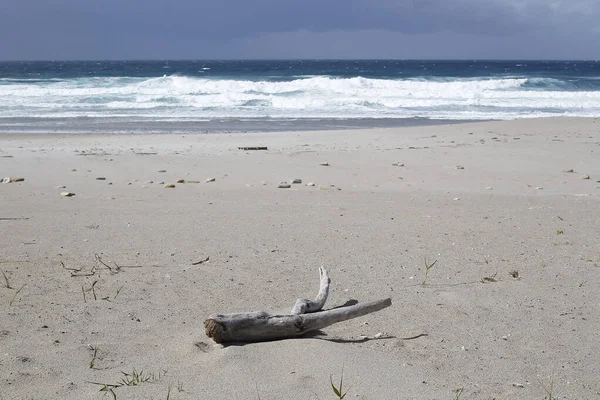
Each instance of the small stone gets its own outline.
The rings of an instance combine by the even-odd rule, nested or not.
[[[297,179],[293,179],[291,183],[294,184],[300,184],[302,183],[302,179],[296,178]]]
[[[2,183],[7,184],[7,183],[11,183],[11,178],[9,177],[4,178],[2,179]]]
[[[64,197],[71,197],[75,196],[75,193],[71,192],[61,192],[60,195]]]
[[[151,180],[146,182],[148,184],[152,184],[155,182]]]
[[[321,166],[329,166],[329,163],[327,162],[322,162],[318,164]]]
[[[106,177],[97,177],[96,180],[106,180]]]
[[[217,179],[213,178],[209,178],[205,180],[205,183],[213,182]]]
[[[457,201],[461,199],[458,197],[453,198],[454,201]]]
[[[168,188],[174,188],[176,187],[175,184],[167,184],[163,187]]]
[[[186,182],[184,179],[179,179],[175,182],[178,183],[182,184]]]
[[[285,182],[281,182],[278,184],[278,188],[287,189],[285,188],[289,188],[292,186],[289,183]]]
[[[493,187],[489,187],[489,186],[484,189],[486,190],[493,190]]]
[[[162,169],[157,171],[160,173],[164,173],[167,171],[163,169]]]
[[[20,177],[12,177],[11,180],[11,182],[21,182],[25,181],[25,179]]]
[[[524,388],[524,385],[520,383],[513,383],[512,386],[518,388]]]
[[[590,176],[586,174],[584,175],[583,176],[582,174],[581,179],[588,180],[590,179]]]
[[[543,190],[543,187],[537,187],[534,189],[539,190]]]
[[[375,338],[379,338],[383,336],[383,333],[381,332],[379,332],[374,335]]]
[[[192,184],[196,184],[200,183],[200,181],[194,180],[189,180],[185,183]]]
[[[464,166],[459,165],[458,164],[455,168],[459,170],[464,170]]]
[[[57,188],[55,189],[62,189],[66,188],[66,185],[60,185],[55,187]]]
[[[568,170],[563,170],[563,172],[568,173],[574,173],[574,170],[572,169],[566,169]]]
[[[392,166],[404,167],[405,165],[404,163],[394,162],[396,163],[392,163]]]
[[[313,187],[316,185],[312,182],[310,182],[305,185],[307,186]]]

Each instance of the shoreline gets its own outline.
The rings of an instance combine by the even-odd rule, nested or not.
[[[384,129],[423,126],[431,126],[477,122],[483,122],[487,120],[452,120],[421,118],[331,118],[318,119],[314,118],[298,119],[283,118],[279,119],[259,118],[244,120],[236,118],[218,118],[210,120],[194,121],[154,121],[146,119],[130,119],[107,122],[107,118],[73,118],[45,119],[40,121],[20,122],[21,118],[11,122],[9,118],[1,118],[0,123],[0,135],[33,133],[40,134],[100,134],[108,132],[113,132],[117,134],[182,134],[243,133],[292,132],[366,129]]]

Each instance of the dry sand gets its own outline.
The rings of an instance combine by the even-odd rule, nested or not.
[[[25,182],[0,184],[0,267],[9,283],[0,275],[0,399],[90,399],[113,398],[91,382],[117,384],[129,372],[154,373],[151,381],[112,389],[118,399],[167,399],[170,384],[170,399],[334,399],[329,375],[337,381],[342,371],[349,399],[455,399],[460,388],[460,399],[544,399],[550,390],[556,399],[600,399],[600,313],[600,120],[559,118],[378,130],[251,134],[145,135],[3,135],[0,139],[0,177],[24,177]],[[289,310],[296,298],[316,295],[319,265],[327,267],[333,282],[329,308],[353,299],[363,301],[391,297],[394,305],[382,311],[325,328],[326,336],[229,347],[218,346],[205,336],[202,320],[212,313]],[[305,183],[278,190],[278,182],[299,177]],[[238,146],[268,146],[268,151],[240,151]],[[436,262],[423,286],[425,260]],[[164,188],[180,179],[200,181]],[[209,256],[209,262],[192,265]]]

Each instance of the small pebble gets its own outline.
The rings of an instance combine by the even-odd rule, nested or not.
[[[543,187],[536,187],[536,190],[543,190]]]
[[[194,180],[189,180],[185,183],[192,184],[196,184],[200,183],[200,181]]]
[[[174,188],[176,187],[175,184],[167,184],[163,187],[168,188]]]
[[[301,184],[302,182],[302,180],[297,178],[295,179],[293,179],[291,183],[294,184]]]
[[[104,177],[97,177],[96,180],[106,180],[106,178]]]
[[[161,182],[157,182],[157,185],[163,185],[166,183],[163,181],[159,181]]]
[[[374,335],[375,338],[379,338],[383,336],[383,333],[381,332],[379,332]]]
[[[318,164],[321,166],[329,166],[329,163],[327,162],[322,162]]]
[[[176,181],[176,183],[180,183],[181,184],[185,183],[185,180],[184,179],[180,179]]]
[[[56,189],[62,189],[66,188],[66,185],[59,185],[61,186],[57,186]]]
[[[518,388],[524,388],[524,385],[520,383],[513,383],[512,386]]]
[[[581,179],[588,180],[590,179],[590,176],[586,174],[584,175],[583,176],[582,174]]]
[[[459,165],[458,164],[455,168],[459,170],[463,170],[464,168],[464,166]]]
[[[310,182],[305,185],[308,186],[314,187],[316,185],[312,182]]]
[[[486,190],[493,190],[493,187],[489,187],[489,186],[484,189]]]
[[[164,173],[167,171],[163,169],[162,170],[158,170],[159,173]]]
[[[281,182],[278,184],[278,188],[283,188],[281,189],[289,188],[292,186],[289,183],[285,182]]]
[[[396,163],[392,163],[392,166],[404,167],[405,164],[404,163],[394,162]]]
[[[454,201],[457,201],[461,199],[458,197],[453,198]]]
[[[214,178],[209,178],[205,180],[206,183],[213,182],[217,179]]]
[[[75,193],[69,192],[61,192],[60,195],[64,197],[70,197],[75,196]]]
[[[574,173],[574,170],[572,169],[566,169],[568,170],[564,170],[563,172],[568,173]]]

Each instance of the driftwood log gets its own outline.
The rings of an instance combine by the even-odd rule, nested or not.
[[[320,288],[317,297],[313,300],[301,299],[297,300],[289,315],[273,315],[266,312],[255,312],[211,315],[204,322],[206,335],[218,343],[241,342],[257,342],[298,337],[308,332],[324,328],[335,323],[358,317],[381,310],[391,305],[391,299],[389,298],[321,311],[328,297],[330,280],[326,270],[322,266],[319,270],[320,274]]]

